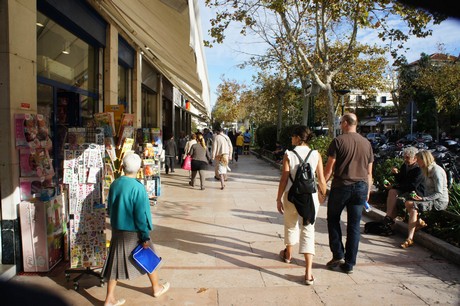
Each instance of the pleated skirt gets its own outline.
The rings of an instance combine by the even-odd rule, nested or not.
[[[113,279],[118,280],[134,279],[147,273],[136,265],[131,253],[139,243],[139,237],[137,232],[123,231],[112,229],[112,237],[109,249],[109,253],[102,269],[102,276],[105,281]]]

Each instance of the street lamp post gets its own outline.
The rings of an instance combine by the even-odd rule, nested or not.
[[[349,93],[350,93],[350,90],[346,89],[341,89],[343,90],[337,90],[336,93],[338,93],[340,95],[341,99],[341,116],[345,115],[344,114],[344,96]]]
[[[344,95],[348,94],[351,91],[347,89],[343,89],[341,90],[337,90],[336,93],[338,93],[340,95],[341,99],[341,116],[345,115],[344,114]],[[334,135],[336,135],[337,137],[339,130],[338,132],[338,127],[336,126],[336,122],[334,119]]]

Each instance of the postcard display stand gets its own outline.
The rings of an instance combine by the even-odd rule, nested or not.
[[[70,268],[65,271],[66,280],[70,280],[70,273],[80,273],[73,279],[75,291],[79,288],[79,280],[83,275],[88,274],[98,277],[102,287],[104,283],[100,273],[95,271],[102,268],[107,254],[106,243],[105,224],[106,210],[102,195],[103,171],[104,167],[103,158],[105,150],[104,143],[104,132],[102,128],[69,128],[67,135],[67,141],[64,145],[63,178],[63,183],[67,186],[69,201],[69,234],[70,256]],[[80,143],[84,140],[89,142]]]
[[[52,269],[63,258],[63,234],[65,230],[65,223],[63,219],[65,212],[65,198],[62,194],[58,194],[58,189],[53,181],[54,171],[49,153],[52,148],[52,144],[49,134],[49,123],[46,116],[34,114],[15,114],[15,140],[19,155],[20,177],[19,181],[20,195],[19,215],[21,227],[22,249],[24,272],[46,272]]]
[[[161,194],[161,180],[160,176],[161,168],[161,153],[162,149],[161,140],[161,134],[160,129],[154,128],[150,129],[144,128],[137,130],[137,143],[139,148],[143,148],[142,156],[143,154],[143,168],[141,174],[141,181],[144,185],[148,194],[151,204],[156,205],[158,198]]]

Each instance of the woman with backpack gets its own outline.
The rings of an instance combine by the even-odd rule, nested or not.
[[[299,243],[299,253],[304,255],[306,265],[305,278],[306,285],[313,285],[315,280],[312,271],[313,257],[315,253],[315,232],[314,223],[319,207],[320,203],[324,202],[327,188],[323,172],[323,165],[321,156],[318,151],[312,151],[308,144],[313,135],[309,129],[305,126],[298,126],[293,131],[291,138],[292,145],[296,147],[291,151],[287,150],[283,158],[282,174],[279,184],[277,198],[277,208],[280,213],[284,215],[284,235],[285,249],[280,252],[281,259],[286,263],[290,263],[292,258],[293,246]],[[311,197],[314,205],[314,217],[308,222],[297,210],[295,204],[288,200],[288,194],[290,189],[293,184],[293,179],[301,162],[298,156],[304,161],[308,157],[307,162],[316,174],[317,185],[316,192],[311,193]]]

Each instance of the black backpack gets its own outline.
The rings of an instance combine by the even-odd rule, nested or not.
[[[393,235],[395,234],[391,227],[392,226],[387,225],[382,222],[375,221],[371,221],[366,223],[365,224],[364,229],[364,233],[369,234],[371,234],[383,236],[388,236]]]
[[[290,175],[291,182],[293,183],[288,193],[288,200],[294,204],[300,216],[302,216],[304,220],[304,225],[310,224],[314,224],[316,212],[312,196],[317,190],[316,178],[313,170],[308,162],[308,159],[313,150],[311,150],[304,161],[295,150],[291,151],[296,155],[300,162],[293,180]]]

